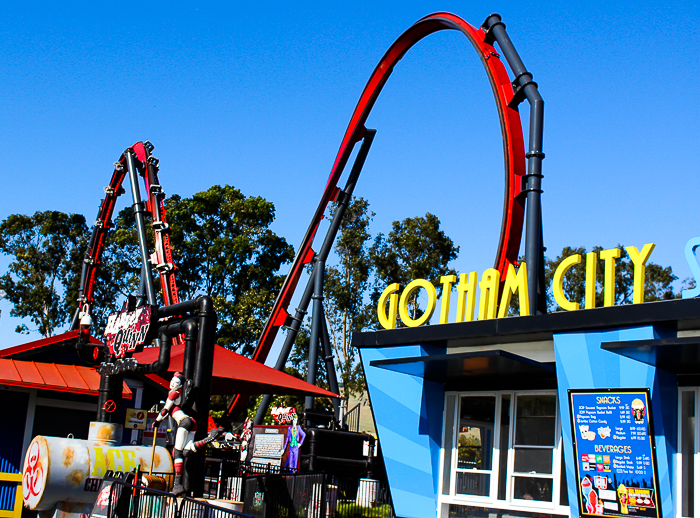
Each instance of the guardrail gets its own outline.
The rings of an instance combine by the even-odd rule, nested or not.
[[[188,498],[177,498],[170,493],[129,483],[119,478],[106,476],[103,480],[93,509],[89,518],[252,518],[251,516],[234,510],[213,505],[203,500]]]

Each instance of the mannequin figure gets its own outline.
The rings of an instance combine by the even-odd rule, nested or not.
[[[283,447],[283,451],[288,445],[289,449],[287,458],[285,462],[285,467],[294,469],[294,470],[298,469],[299,461],[299,450],[305,439],[305,433],[300,425],[298,425],[298,420],[296,412],[293,416],[292,424],[288,429]]]
[[[224,431],[223,427],[212,430],[206,438],[195,442],[194,438],[197,427],[196,421],[185,413],[181,406],[185,403],[183,394],[184,376],[176,371],[170,383],[170,390],[167,401],[156,419],[154,426],[154,434],[159,422],[170,414],[178,424],[173,452],[174,468],[174,475],[173,494],[178,495],[185,492],[182,482],[182,475],[184,458],[191,456],[207,444],[217,439]]]
[[[244,428],[241,434],[240,455],[240,461],[245,463],[248,453],[248,446],[250,441],[252,437],[252,421],[246,417],[244,424]]]

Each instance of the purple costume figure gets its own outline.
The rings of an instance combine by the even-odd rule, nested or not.
[[[305,437],[305,433],[302,428],[302,427],[297,424],[297,417],[294,413],[293,422],[287,432],[284,445],[283,450],[289,445],[288,455],[285,463],[285,467],[295,469],[297,469],[299,464],[299,447],[303,444]]]

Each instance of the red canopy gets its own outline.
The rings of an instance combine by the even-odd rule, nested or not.
[[[247,394],[312,395],[328,397],[339,397],[338,395],[255,361],[215,344],[214,354],[212,386],[212,394]],[[168,368],[169,372],[183,371],[184,344],[172,345],[170,363]],[[145,364],[154,362],[158,359],[159,347],[150,347],[132,356],[141,364]],[[148,375],[151,379],[167,386],[168,382],[155,375]]]
[[[100,376],[94,368],[82,366],[4,359],[0,359],[0,385],[8,385],[82,394],[97,395],[100,384]],[[123,381],[122,398],[132,398],[132,392]]]

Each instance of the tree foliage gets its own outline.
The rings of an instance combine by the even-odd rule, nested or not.
[[[424,217],[407,218],[400,222],[394,221],[390,232],[386,238],[382,233],[378,235],[370,251],[370,255],[375,267],[378,280],[384,284],[397,283],[404,287],[414,279],[425,279],[438,286],[440,276],[455,272],[448,269],[448,263],[457,257],[460,248],[440,229],[440,219],[429,212]],[[422,314],[418,304],[416,291],[408,302],[414,320]]]
[[[218,344],[247,353],[253,349],[282,282],[278,269],[293,258],[293,248],[269,228],[275,213],[273,204],[260,197],[246,197],[239,190],[228,186],[216,186],[187,198],[175,195],[166,200],[174,261],[179,270],[177,277],[180,297],[183,301],[203,293],[212,296],[219,319]],[[0,252],[14,257],[8,272],[0,278],[0,285],[13,305],[11,315],[29,319],[45,337],[67,323],[76,309],[81,270],[90,234],[83,216],[47,211],[30,216],[12,215],[0,224]],[[102,329],[106,315],[118,309],[127,294],[138,293],[141,267],[139,246],[131,206],[119,212],[114,222],[114,230],[108,234],[96,282],[92,311],[95,335]],[[153,233],[147,233],[149,248],[153,249]],[[27,326],[19,326],[18,331],[29,332]]]
[[[166,200],[168,221],[172,228],[171,239],[174,260],[179,269],[177,276],[180,298],[184,300],[205,293],[213,298],[219,321],[218,344],[248,354],[252,352],[283,281],[283,276],[278,274],[280,267],[293,259],[293,247],[269,228],[275,217],[274,205],[261,197],[247,197],[234,187],[216,185],[187,199],[176,195]]]
[[[371,286],[372,263],[368,244],[371,238],[369,226],[374,213],[370,212],[368,202],[362,198],[355,198],[347,208],[341,223],[335,249],[338,260],[337,266],[326,267],[325,291],[326,303],[326,314],[330,339],[337,360],[336,365],[343,388],[343,396],[347,399],[353,394],[358,395],[363,393],[366,388],[361,366],[357,360],[357,352],[351,344],[352,332],[359,332],[368,327],[373,320],[374,311],[373,306],[366,298]],[[337,209],[337,205],[331,209],[330,218],[334,216]]]
[[[207,190],[185,198],[175,194],[165,200],[174,263],[178,270],[176,275],[179,300],[188,300],[203,294],[211,296],[218,316],[217,344],[247,354],[252,352],[283,280],[277,270],[293,258],[293,248],[269,228],[275,217],[274,205],[261,197],[248,197],[235,187],[214,185]],[[132,209],[128,207],[120,212],[116,220],[112,240],[115,246],[111,248],[112,257],[120,269],[122,289],[132,293],[138,290],[141,265],[138,239],[134,223]],[[153,233],[147,233],[149,249],[153,249]],[[156,282],[156,288],[160,293],[160,283]]]
[[[36,330],[44,337],[51,336],[56,329],[65,325],[77,306],[77,293],[83,256],[87,242],[88,230],[83,216],[52,211],[36,212],[33,216],[11,215],[0,224],[0,252],[14,257],[7,272],[0,277],[0,287],[7,292],[7,298],[13,305],[10,315],[28,319],[36,326]],[[30,329],[24,323],[15,330],[21,333],[29,333]]]

